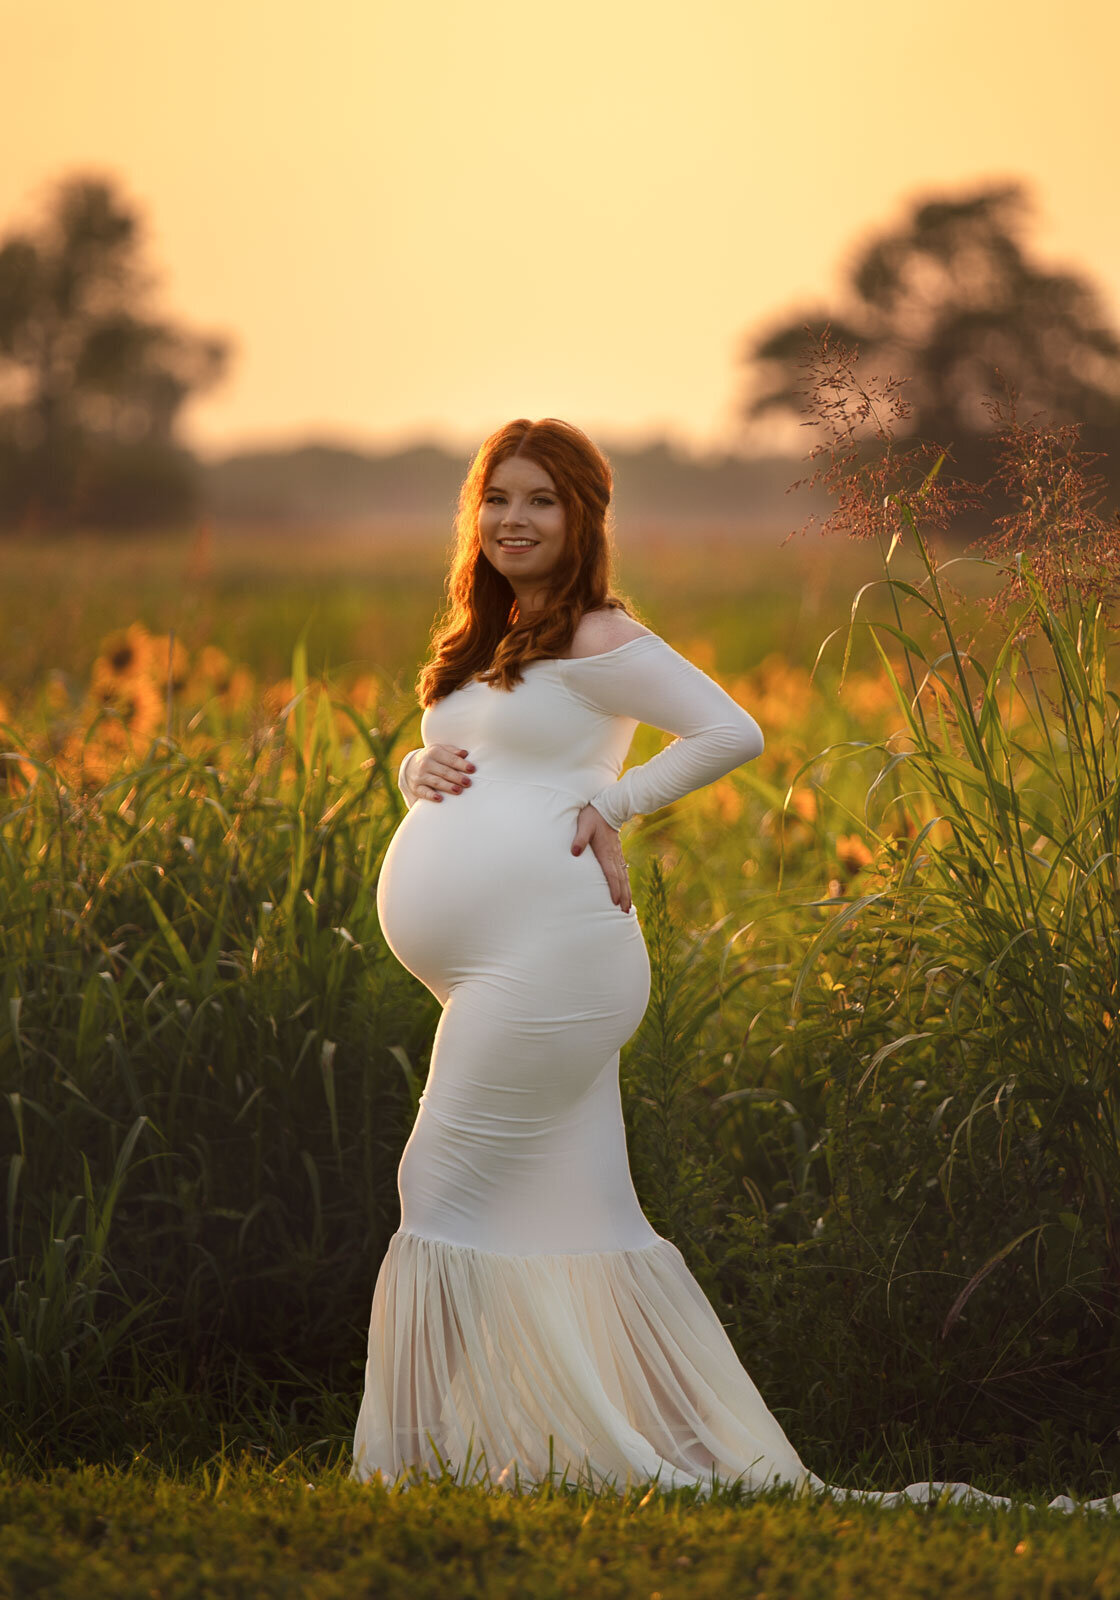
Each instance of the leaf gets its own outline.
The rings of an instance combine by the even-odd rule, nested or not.
[[[421,1084],[412,1066],[406,1051],[399,1045],[386,1046],[388,1051],[400,1065],[408,1089],[411,1108],[414,1120],[418,1111],[421,1093]]]
[[[330,1120],[332,1143],[336,1158],[341,1162],[341,1155],[338,1113],[334,1074],[334,1058],[337,1047],[337,1041],[324,1039],[321,1047],[320,1064]]]
[[[832,939],[868,905],[885,898],[887,891],[883,890],[862,896],[849,904],[827,922],[814,938],[800,965],[790,998],[790,1011],[796,1011],[801,993],[815,959]]]
[[[24,1166],[24,1157],[17,1153],[12,1156],[9,1165],[7,1188],[7,1239],[9,1258],[14,1261],[16,1256],[15,1235],[16,1201],[20,1177]]]
[[[1006,1244],[981,1267],[970,1279],[951,1306],[941,1330],[940,1337],[944,1340],[960,1316],[965,1306],[980,1283],[1023,1241],[1041,1230],[1043,1224],[1037,1224]]]
[[[777,1091],[760,1088],[745,1088],[726,1092],[711,1102],[713,1108],[746,1100],[761,1103],[773,1103],[778,1105],[790,1115],[797,1116],[797,1108]]]
[[[139,882],[139,886],[149,904],[154,917],[168,947],[181,970],[191,983],[192,989],[197,989],[197,976],[196,969],[182,941],[159,904],[143,882]]]
[[[882,1047],[874,1054],[860,1079],[856,1089],[857,1093],[861,1090],[869,1075],[886,1059],[894,1054],[908,1043],[921,1039],[932,1036],[931,1029],[920,1032],[908,1034],[894,1040]]]
[[[25,1067],[23,1052],[23,1042],[20,1030],[20,1020],[23,998],[21,994],[17,993],[9,999],[9,1017],[11,1031],[21,1069]]]

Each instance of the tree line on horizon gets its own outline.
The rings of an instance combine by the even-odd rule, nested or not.
[[[367,495],[385,494],[384,510],[450,512],[467,460],[434,445],[378,456],[318,443],[295,450],[244,452],[207,464],[184,444],[178,432],[183,406],[227,378],[237,342],[229,334],[198,334],[150,310],[152,280],[142,264],[143,219],[105,178],[78,174],[60,181],[38,230],[13,230],[0,239],[0,530],[48,537],[78,527],[134,530],[176,525],[215,508],[225,517],[292,520],[309,499],[320,514],[361,512]],[[1008,182],[913,200],[901,221],[865,241],[849,268],[847,304],[798,311],[745,340],[738,359],[747,379],[739,407],[745,435],[760,418],[804,415],[805,365],[823,330],[857,351],[860,369],[902,379],[909,413],[893,432],[947,447],[953,475],[979,486],[992,478],[996,427],[993,397],[1013,397],[1018,413],[1077,428],[1083,448],[1105,459],[1104,493],[1115,503],[1120,486],[1120,462],[1106,459],[1120,431],[1120,337],[1108,322],[1098,291],[1084,276],[1050,271],[1030,257],[1023,242],[1030,202],[1022,182]],[[686,517],[699,503],[730,517],[740,496],[754,508],[776,506],[789,486],[791,457],[735,457],[693,463],[657,442],[643,450],[609,450],[635,512]],[[866,451],[877,451],[874,418],[869,418]]]

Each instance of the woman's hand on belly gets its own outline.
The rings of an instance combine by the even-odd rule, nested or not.
[[[414,758],[408,776],[417,797],[442,802],[443,793],[460,793],[462,788],[470,785],[470,777],[465,775],[476,770],[475,765],[466,760],[468,752],[448,744],[435,743],[426,747]]]
[[[630,911],[632,902],[626,862],[622,850],[618,831],[606,821],[593,805],[588,804],[582,807],[578,815],[576,831],[571,848],[573,856],[581,854],[586,845],[590,845],[604,873],[610,889],[612,901],[626,913]]]

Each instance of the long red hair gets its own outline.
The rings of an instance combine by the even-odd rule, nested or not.
[[[614,478],[607,458],[581,430],[556,418],[516,419],[492,433],[475,454],[459,493],[453,554],[446,584],[448,606],[432,633],[432,655],[419,674],[417,688],[420,705],[426,708],[474,676],[509,691],[522,679],[521,667],[530,660],[555,657],[566,650],[585,611],[608,607],[635,616],[631,603],[613,589],[607,518]],[[500,463],[514,455],[530,459],[549,472],[565,512],[565,546],[550,581],[547,605],[530,619],[521,619],[512,586],[482,553],[477,520],[491,474]]]

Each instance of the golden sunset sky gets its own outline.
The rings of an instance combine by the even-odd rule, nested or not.
[[[901,222],[911,197],[1021,177],[1037,207],[1025,246],[1047,267],[1082,272],[1099,287],[1108,320],[1120,324],[1120,212],[1114,96],[1120,21],[1116,0],[865,0],[764,4],[732,0],[568,0],[548,5],[494,0],[0,0],[6,86],[0,98],[0,233],[36,222],[55,182],[78,172],[112,177],[146,219],[147,259],[159,276],[152,307],[196,331],[230,334],[238,343],[227,382],[184,410],[183,438],[206,453],[320,437],[377,449],[432,438],[466,449],[510,417],[558,415],[613,443],[663,435],[695,451],[785,442],[736,432],[735,409],[746,380],[738,359],[744,340],[801,308],[839,308],[844,267],[869,233]]]

